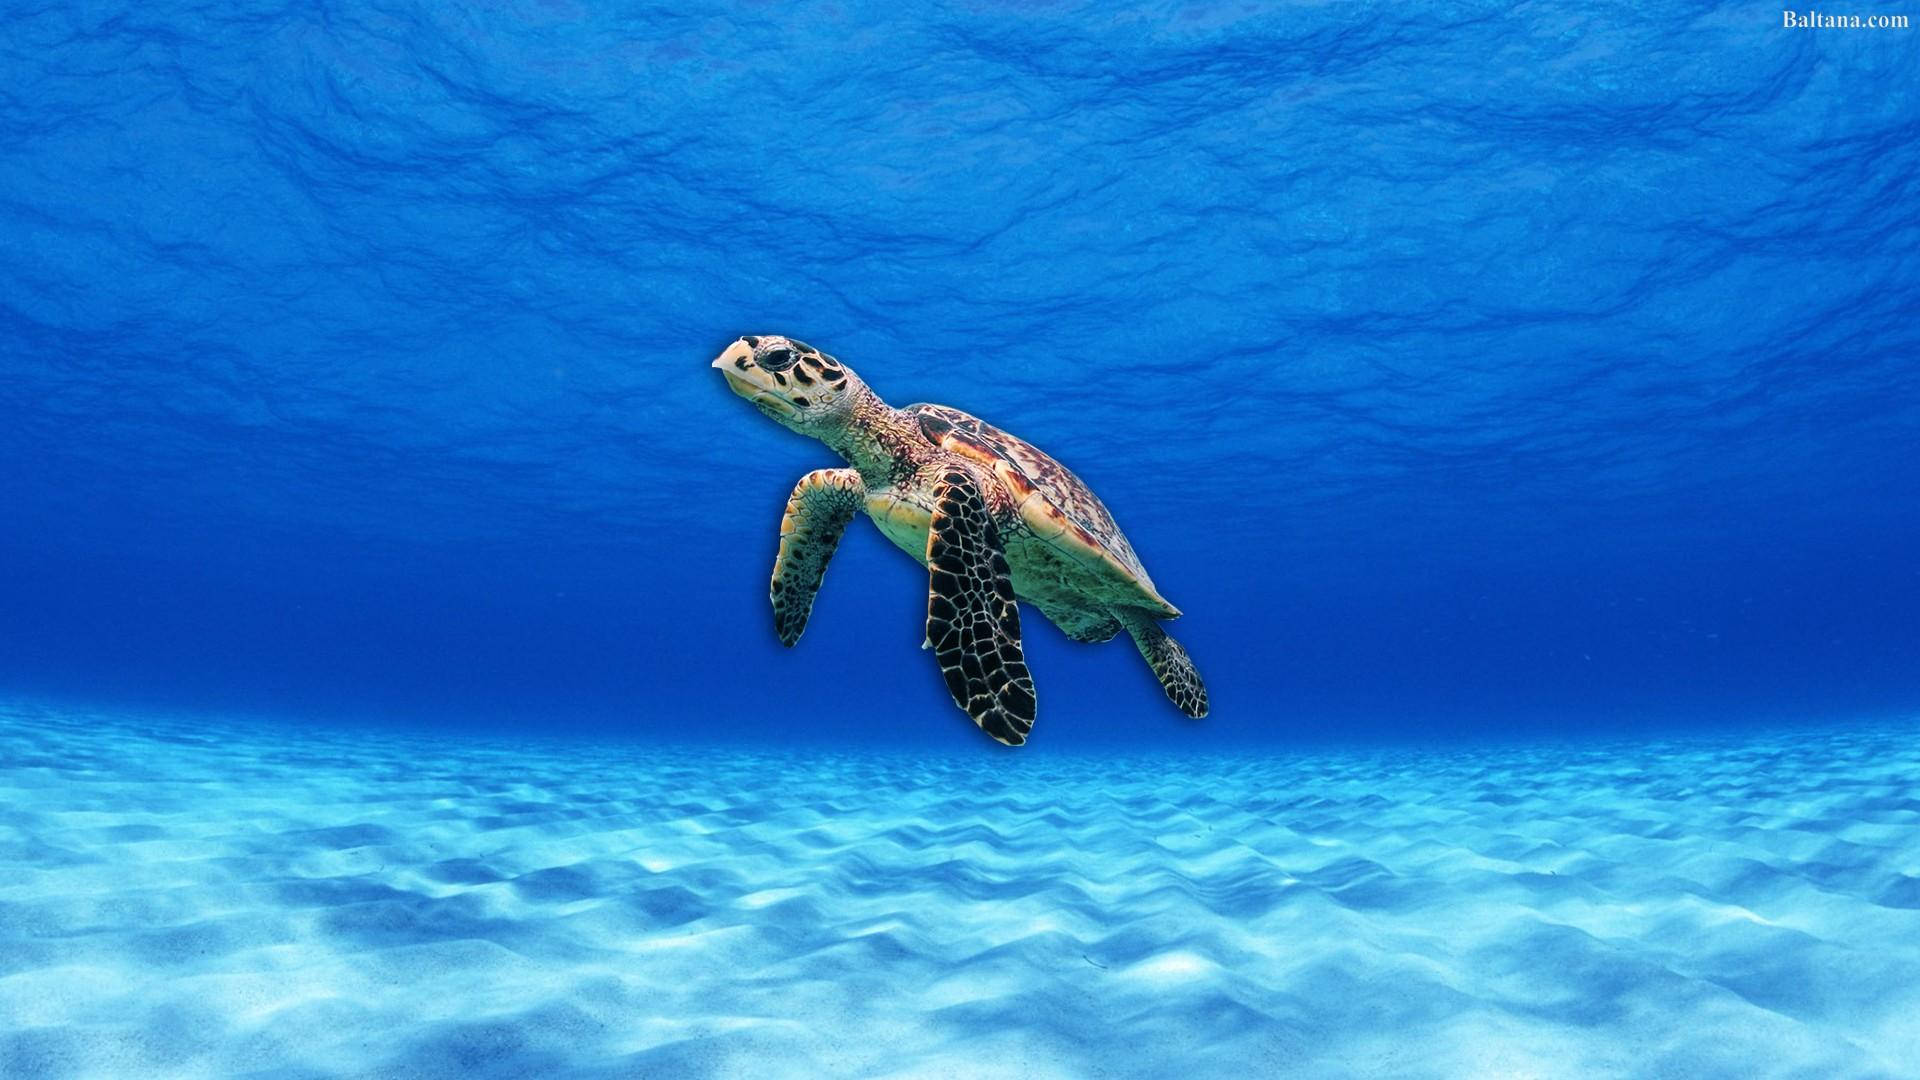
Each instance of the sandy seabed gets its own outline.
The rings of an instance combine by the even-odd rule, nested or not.
[[[1303,752],[1258,756],[1104,756],[779,752],[203,724],[29,708],[0,709],[0,1075],[11,1077],[1250,1077],[1920,1076],[1920,744],[1897,727],[1558,746]]]

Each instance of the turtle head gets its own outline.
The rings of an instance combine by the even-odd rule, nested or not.
[[[820,438],[847,424],[864,383],[835,359],[802,342],[778,335],[747,335],[730,344],[711,365],[723,374],[730,388],[780,424],[799,433]]]

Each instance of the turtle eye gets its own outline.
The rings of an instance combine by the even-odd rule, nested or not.
[[[783,371],[792,366],[796,358],[793,350],[784,346],[779,346],[768,350],[756,357],[756,362],[765,370],[771,372],[778,372]]]

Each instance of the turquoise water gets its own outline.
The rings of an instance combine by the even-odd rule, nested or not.
[[[24,1076],[1006,1076],[1597,1076],[1877,1077],[1912,1074],[1920,1042],[1920,808],[1911,785],[1920,757],[1904,729],[1776,731],[1565,747],[1002,757],[652,746],[219,725],[8,709],[0,723],[0,1074]]]

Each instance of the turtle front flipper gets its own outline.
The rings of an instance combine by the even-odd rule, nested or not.
[[[1037,708],[1034,687],[1023,655],[1019,615],[1001,539],[983,494],[983,485],[962,467],[950,468],[940,479],[928,533],[927,562],[930,578],[926,632],[953,700],[991,737],[1012,747],[1023,744],[1031,730]]]
[[[784,646],[796,645],[808,622],[812,606],[827,566],[848,523],[864,504],[866,488],[857,469],[819,469],[804,476],[793,489],[783,517],[780,541],[770,588],[776,631]]]

